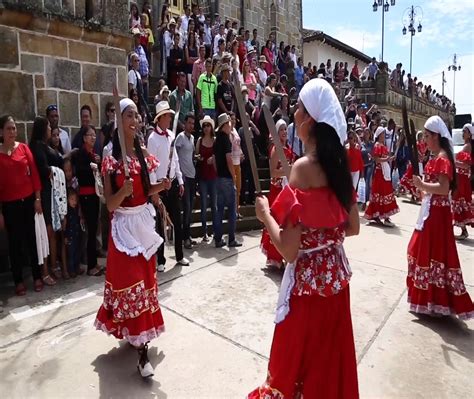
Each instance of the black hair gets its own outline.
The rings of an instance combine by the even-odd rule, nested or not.
[[[53,145],[52,138],[52,134],[54,130],[58,130],[58,135],[60,131],[60,130],[58,126],[51,128],[51,137],[49,140],[48,145],[52,148],[58,152],[62,155],[64,155],[64,152],[60,138],[59,137],[59,142],[57,147],[54,147]]]
[[[149,195],[151,184],[146,162],[140,143],[139,139],[137,135],[135,135],[133,143],[135,152],[139,161],[141,169],[140,173],[144,190],[145,196]],[[113,143],[112,156],[117,160],[122,159],[122,155],[118,132],[116,128],[112,139]],[[115,179],[115,175],[111,175],[111,182],[113,191],[117,193],[118,189]]]
[[[195,120],[195,114],[192,112],[190,112],[186,114],[184,119],[185,123],[188,119],[191,119]]]
[[[80,109],[80,115],[82,115],[82,112],[85,110],[89,111],[90,116],[92,117],[92,111],[90,106],[86,104],[87,105],[83,105]]]
[[[41,116],[37,116],[34,120],[33,128],[29,143],[30,145],[35,142],[40,141],[44,141],[49,123],[48,119],[45,117]]]
[[[4,116],[0,117],[0,129],[4,129],[6,123],[10,121],[13,122],[15,122],[13,116],[9,115],[2,115]]]
[[[114,108],[114,103],[110,101],[106,103],[105,108],[105,114],[107,117],[107,113],[112,109],[113,106]]]
[[[456,166],[452,147],[451,146],[450,141],[445,137],[441,137],[439,134],[439,140],[440,146],[444,151],[446,154],[451,164],[453,172],[453,177],[451,181],[449,186],[451,191],[455,191],[457,187],[457,179]]]
[[[326,123],[318,122],[313,124],[309,135],[314,138],[316,142],[316,147],[315,156],[322,168],[328,181],[328,187],[332,190],[343,207],[349,212],[353,203],[353,190],[352,179],[349,166],[346,149],[341,143],[340,139],[334,128]]]
[[[103,149],[110,141],[111,143],[113,135],[115,123],[114,121],[109,121],[111,122],[106,123],[102,129],[102,132],[104,135]]]

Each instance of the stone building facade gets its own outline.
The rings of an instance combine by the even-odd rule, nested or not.
[[[100,126],[104,118],[103,111],[106,103],[111,98],[113,86],[118,85],[120,95],[127,95],[127,73],[126,56],[132,45],[132,39],[128,31],[128,0],[103,0],[99,1],[79,0],[21,0],[2,0],[0,4],[0,114],[12,114],[17,121],[19,140],[26,141],[35,115],[44,115],[46,107],[50,104],[58,104],[60,113],[60,125],[71,133],[77,131],[80,126],[79,110],[82,105],[87,104],[92,108],[94,125]]]

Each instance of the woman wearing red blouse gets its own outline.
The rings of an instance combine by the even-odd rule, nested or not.
[[[6,228],[9,240],[9,255],[16,295],[22,296],[26,294],[26,288],[23,280],[22,267],[29,262],[32,270],[35,291],[40,292],[43,287],[40,266],[38,265],[34,217],[35,213],[42,213],[41,198],[41,184],[37,168],[31,152],[27,145],[16,141],[17,133],[15,122],[12,116],[2,116],[0,120],[0,134],[3,138],[3,143],[0,144],[0,190],[0,229]],[[29,256],[29,260],[25,259],[25,255]]]
[[[427,145],[433,156],[426,165],[422,181],[419,176],[413,176],[413,183],[423,194],[421,209],[414,231],[408,246],[408,273],[407,277],[408,297],[408,303],[412,312],[431,315],[453,315],[465,320],[474,318],[474,306],[464,284],[452,226],[452,216],[450,198],[450,192],[456,190],[456,167],[452,149],[451,135],[442,119],[438,116],[433,116],[426,120],[424,137]]]
[[[357,189],[359,179],[364,177],[364,164],[361,151],[357,143],[357,134],[353,131],[348,132],[349,146],[347,149],[347,153],[352,180],[353,186],[356,191]]]
[[[335,398],[354,399],[359,397],[356,361],[350,307],[349,282],[352,273],[343,247],[344,237],[359,234],[359,219],[357,205],[355,201],[344,143],[346,138],[346,122],[339,102],[331,85],[324,79],[311,79],[301,90],[294,122],[298,127],[298,134],[304,144],[306,154],[296,161],[292,167],[288,185],[282,190],[270,208],[267,197],[257,197],[256,215],[265,225],[274,245],[288,262],[281,285],[275,320],[275,327],[266,382],[247,396],[251,399],[312,398]]]
[[[381,223],[382,218],[384,226],[393,227],[394,225],[390,219],[391,216],[399,212],[399,208],[396,201],[391,180],[391,172],[390,163],[393,159],[385,145],[385,128],[379,126],[374,133],[375,143],[372,155],[376,163],[370,196],[369,203],[364,216],[369,222]]]
[[[208,242],[207,218],[208,196],[209,194],[211,212],[213,224],[213,230],[216,223],[217,211],[217,193],[216,188],[217,174],[214,157],[214,121],[210,116],[205,116],[200,122],[204,134],[198,140],[196,146],[196,153],[199,161],[198,166],[199,186],[201,202],[201,220],[203,231],[203,241]]]

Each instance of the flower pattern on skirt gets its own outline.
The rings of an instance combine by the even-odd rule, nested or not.
[[[409,268],[408,273],[408,277],[412,278],[414,282],[414,286],[419,289],[428,290],[430,284],[442,289],[447,288],[449,292],[457,296],[462,295],[467,292],[463,282],[462,273],[460,268],[448,268],[442,263],[432,259],[430,262],[430,266],[426,268],[416,264],[416,259],[408,254],[408,264]]]
[[[103,306],[107,310],[112,310],[115,321],[120,322],[128,319],[132,319],[137,317],[145,311],[149,311],[153,313],[160,309],[157,296],[156,287],[146,290],[144,281],[141,281],[136,284],[123,290],[113,290],[112,285],[107,281],[105,285]]]

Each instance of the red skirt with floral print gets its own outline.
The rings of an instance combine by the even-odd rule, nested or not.
[[[474,306],[464,284],[452,227],[452,216],[448,197],[432,199],[429,216],[425,222],[422,231],[415,230],[408,246],[408,274],[407,278],[408,300],[412,312],[427,314],[456,315],[462,319],[469,319],[474,317]]]
[[[396,201],[391,181],[386,181],[383,176],[382,169],[377,165],[373,178],[370,196],[369,203],[364,216],[367,220],[370,220],[378,218],[382,219],[386,219],[400,211]]]
[[[147,261],[141,254],[133,257],[118,251],[110,236],[108,247],[106,278],[103,303],[98,312],[95,322],[96,328],[114,336],[119,339],[125,339],[136,347],[148,342],[157,337],[164,329],[164,323],[158,301],[158,290],[156,276],[156,259],[154,255]]]
[[[413,168],[411,163],[410,163],[405,173],[400,181],[399,190],[400,193],[404,193],[412,195],[417,201],[421,200],[421,195],[419,190],[414,186],[413,181]]]
[[[472,191],[469,170],[458,168],[457,171],[457,188],[455,192],[453,192],[452,199],[452,208],[454,223],[456,226],[463,227],[470,225],[474,225],[474,211],[472,201]]]

